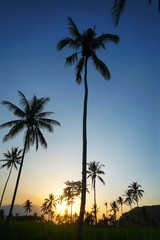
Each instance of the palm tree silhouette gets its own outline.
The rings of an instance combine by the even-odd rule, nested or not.
[[[95,211],[94,212],[95,220],[95,224],[97,224],[97,214],[96,207],[97,209],[96,196],[96,178],[98,178],[105,186],[105,184],[104,180],[98,175],[105,174],[104,171],[101,170],[102,166],[103,167],[105,166],[102,164],[99,163],[101,162],[97,162],[93,161],[93,162],[88,163],[88,169],[87,174],[88,172],[88,177],[86,178],[89,178],[90,177],[92,181],[92,185],[94,193],[94,207]]]
[[[114,202],[110,203],[111,208],[110,211],[113,211],[114,224],[116,221],[116,215],[117,211],[119,211],[118,205],[117,205],[116,201],[112,201]]]
[[[59,204],[61,206],[64,200],[64,196],[62,195],[60,195],[57,200],[57,204]],[[60,210],[60,214],[58,215],[61,215],[61,207]]]
[[[32,206],[33,208],[32,203],[30,200],[26,200],[23,207],[25,210],[26,215],[28,215],[28,213],[32,212]]]
[[[124,203],[125,203],[130,206],[130,207],[132,211],[132,203],[134,203],[133,194],[132,196],[132,191],[129,189],[128,188],[126,192],[125,190],[125,196],[124,194],[125,198]]]
[[[120,196],[119,196],[116,202],[117,202],[118,206],[119,204],[121,208],[121,215],[123,215],[123,205],[124,201],[122,197]]]
[[[106,216],[107,218],[107,213],[108,203],[106,201],[104,204],[106,208]]]
[[[1,167],[1,169],[7,167],[7,169],[10,169],[8,176],[8,177],[4,186],[4,187],[1,198],[0,203],[0,207],[1,207],[3,199],[6,189],[7,185],[11,175],[12,170],[14,167],[17,171],[18,169],[17,165],[20,164],[20,163],[22,156],[21,157],[22,150],[19,150],[18,147],[12,147],[11,151],[7,150],[7,152],[3,154],[5,158],[6,159],[1,159],[0,161],[5,162]]]
[[[88,97],[88,93],[87,72],[88,60],[92,60],[95,67],[102,75],[106,79],[110,79],[110,73],[105,63],[100,60],[95,52],[101,48],[105,49],[105,44],[108,42],[113,42],[117,44],[119,41],[119,37],[116,35],[108,34],[104,34],[104,33],[97,37],[95,31],[95,27],[89,28],[81,34],[78,29],[73,20],[69,16],[68,19],[69,30],[71,37],[66,37],[59,41],[57,45],[57,50],[62,50],[64,47],[69,46],[69,48],[73,48],[75,51],[73,54],[66,58],[65,65],[69,66],[77,62],[75,69],[76,77],[76,81],[79,85],[82,81],[81,73],[84,72],[84,94],[83,117],[83,131],[82,162],[82,187],[81,202],[79,220],[77,236],[78,240],[82,239],[83,221],[85,212],[86,194],[86,171],[87,165],[86,167],[87,161],[87,113]],[[78,59],[79,54],[80,54],[80,58]]]
[[[118,26],[119,22],[121,16],[124,11],[127,4],[127,0],[115,0],[113,1],[112,10],[112,14],[113,22],[115,26]],[[160,0],[158,0],[158,12],[160,12]],[[148,0],[148,3],[151,4],[152,2],[152,0]]]
[[[144,190],[140,189],[141,187],[141,185],[136,182],[132,182],[134,183],[131,183],[128,187],[131,193],[133,198],[137,204],[137,208],[139,205],[139,198],[140,200],[143,196]]]
[[[36,150],[38,150],[39,144],[39,143],[45,148],[47,148],[47,143],[41,131],[41,129],[48,130],[46,131],[53,132],[53,125],[58,126],[61,124],[57,121],[52,119],[48,119],[47,116],[51,116],[52,112],[43,112],[44,108],[49,101],[50,100],[47,96],[47,98],[41,97],[43,98],[38,98],[34,95],[32,99],[29,102],[21,91],[18,91],[20,99],[20,104],[22,108],[20,108],[14,104],[8,101],[2,101],[2,104],[6,106],[9,110],[11,110],[18,119],[4,123],[4,124],[0,125],[0,128],[11,127],[10,131],[4,136],[3,141],[4,142],[5,142],[14,137],[23,130],[25,130],[24,137],[24,146],[19,170],[15,188],[10,209],[8,218],[8,222],[10,221],[14,204],[18,187],[22,169],[25,153],[29,150],[32,145],[36,144]]]
[[[44,206],[46,207],[48,215],[48,220],[52,221],[53,220],[54,210],[53,212],[53,207],[56,208],[56,198],[54,194],[49,194],[49,198],[46,198],[44,203],[46,204]]]

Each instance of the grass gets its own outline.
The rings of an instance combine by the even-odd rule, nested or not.
[[[75,240],[76,236],[76,225],[54,225],[46,223],[37,223],[39,224],[28,222],[11,222],[9,228],[10,226],[8,237],[7,235],[7,240]],[[84,226],[84,240],[156,240],[160,239],[160,228],[156,227],[124,227],[126,228],[119,227],[115,227],[96,226],[98,227],[92,226]],[[2,220],[0,223],[0,240],[3,240],[2,236],[5,224]]]

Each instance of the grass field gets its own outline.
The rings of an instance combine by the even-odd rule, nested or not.
[[[46,223],[41,223],[35,224],[37,223],[21,222],[12,222],[9,227],[9,232],[6,240],[75,240],[76,236],[76,225],[54,225]],[[160,240],[160,228],[156,227],[123,227],[125,228],[120,227],[92,226],[84,226],[84,240]],[[0,240],[3,240],[3,232],[5,228],[5,224],[2,220],[0,223]]]

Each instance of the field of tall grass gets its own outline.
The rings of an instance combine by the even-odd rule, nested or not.
[[[76,225],[54,225],[46,223],[16,222],[12,222],[9,226],[9,232],[6,240],[75,240],[76,236]],[[158,227],[117,227],[95,226],[84,226],[84,240],[160,240],[160,228]],[[1,220],[0,225],[0,240],[3,240],[3,234],[5,227],[5,222]]]

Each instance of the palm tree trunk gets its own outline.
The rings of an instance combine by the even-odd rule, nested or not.
[[[23,165],[24,158],[26,150],[26,147],[27,143],[25,139],[25,141],[22,157],[20,167],[18,173],[16,184],[12,200],[10,208],[9,213],[7,220],[8,224],[10,222],[12,214],[12,212],[15,200],[17,192],[20,179],[22,169]]]
[[[97,210],[96,197],[96,181],[94,178],[94,213],[95,221],[95,225],[97,225]]]
[[[5,184],[1,198],[0,203],[0,207],[1,207],[4,195],[8,182],[12,171],[13,165],[12,165],[11,169],[10,169],[8,177]]]
[[[88,92],[87,75],[87,59],[88,61],[87,57],[85,61],[84,76],[84,91],[85,91],[84,95],[84,99],[83,116],[83,140],[82,165],[82,186],[81,201],[80,212],[78,224],[77,236],[77,240],[82,240],[83,225],[83,221],[85,212],[86,196],[86,179],[87,153],[87,110],[88,96]]]

